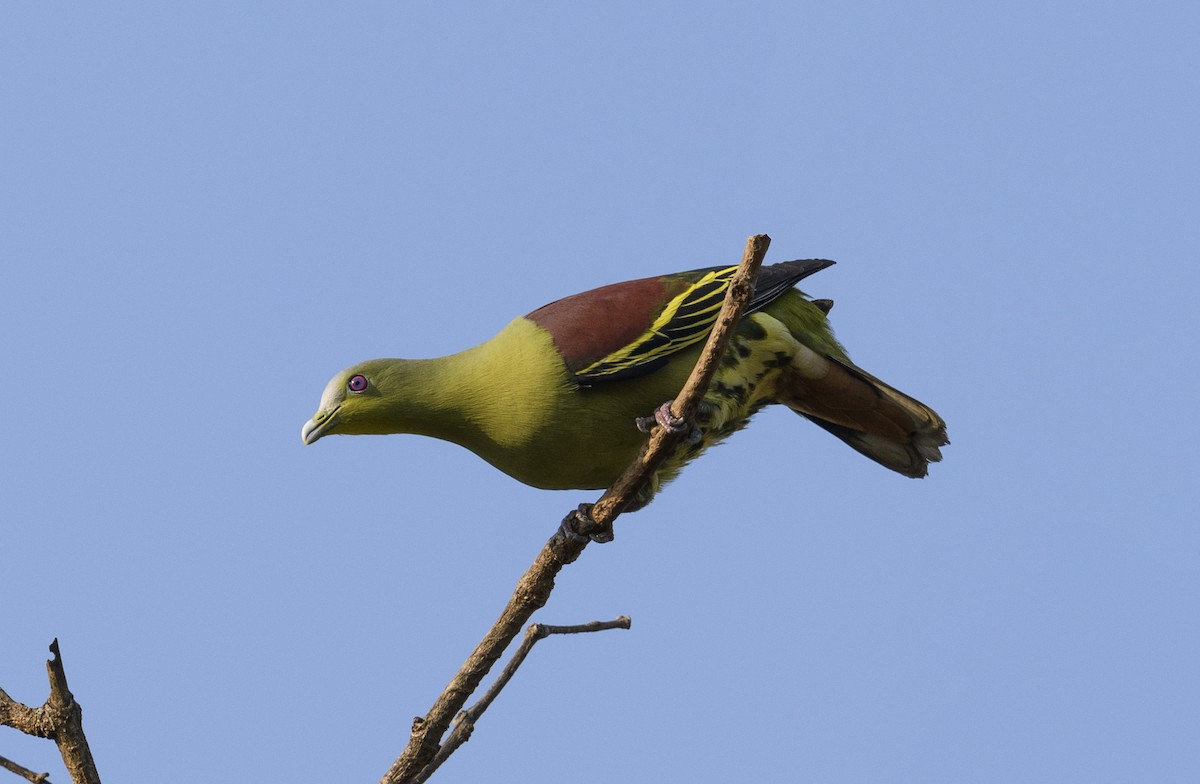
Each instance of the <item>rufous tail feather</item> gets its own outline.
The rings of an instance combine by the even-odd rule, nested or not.
[[[929,462],[941,461],[940,447],[949,443],[944,422],[938,414],[926,405],[899,391],[849,362],[821,355],[805,347],[795,357],[780,386],[779,400],[864,455],[905,476],[918,478],[926,475]]]

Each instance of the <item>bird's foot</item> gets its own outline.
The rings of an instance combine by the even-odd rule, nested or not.
[[[686,439],[689,444],[695,444],[700,442],[702,438],[702,433],[699,428],[693,425],[686,419],[674,416],[671,411],[672,399],[657,407],[652,416],[635,418],[636,427],[643,432],[648,433],[657,425],[672,433],[687,433]]]
[[[614,540],[614,531],[611,523],[601,524],[594,520],[591,515],[592,504],[584,503],[567,515],[562,521],[560,529],[565,537],[569,540],[577,542],[592,541],[598,543],[607,543]]]
[[[670,432],[677,433],[684,432],[687,428],[687,421],[682,418],[674,417],[670,407],[674,400],[670,400],[657,407],[652,416],[638,417],[635,421],[638,429],[648,434],[656,424]]]

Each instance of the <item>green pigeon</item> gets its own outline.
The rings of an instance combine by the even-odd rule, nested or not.
[[[302,428],[305,445],[332,434],[419,434],[458,443],[522,483],[545,489],[599,489],[609,487],[631,462],[645,440],[646,416],[679,393],[714,324],[737,266],[714,267],[617,283],[563,298],[512,321],[490,340],[459,353],[434,359],[372,359],[335,374],[324,390],[317,413]],[[746,425],[754,414],[768,404],[783,404],[868,457],[906,477],[923,477],[948,440],[944,421],[934,410],[855,366],[833,334],[827,317],[832,301],[810,298],[794,288],[797,282],[835,262],[813,258],[762,266],[751,302],[730,343],[701,406],[693,437],[658,472],[642,503],[699,453]]]

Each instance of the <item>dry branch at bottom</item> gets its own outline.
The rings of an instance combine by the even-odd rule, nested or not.
[[[38,708],[31,708],[13,699],[0,688],[0,724],[12,727],[31,736],[53,739],[57,745],[73,784],[100,784],[100,779],[82,725],[82,710],[69,690],[57,638],[48,646],[54,657],[46,661],[47,672],[51,688],[50,695],[44,705]],[[47,774],[33,774],[31,781],[46,781]]]

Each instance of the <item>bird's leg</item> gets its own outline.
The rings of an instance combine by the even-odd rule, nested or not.
[[[675,417],[670,410],[673,400],[669,400],[656,408],[652,416],[635,418],[635,422],[638,429],[648,434],[656,424],[662,427],[669,432],[676,433],[687,432],[686,441],[690,444],[695,444],[700,442],[702,438],[702,431],[686,419]]]
[[[593,504],[584,503],[567,515],[560,524],[561,534],[569,540],[577,542],[586,541],[605,543],[613,541],[614,533],[611,523],[601,524],[590,515]],[[636,426],[644,432],[650,432],[656,424],[672,432],[678,433],[687,432],[686,442],[693,447],[702,442],[703,434],[699,427],[688,420],[674,416],[669,409],[673,401],[667,401],[657,408],[652,416],[635,418]],[[649,483],[627,502],[621,512],[633,512],[644,508],[654,497],[657,487],[657,480]],[[702,401],[697,407],[695,415],[699,422],[711,421],[714,411],[713,405]]]
[[[630,513],[638,511],[647,506],[654,497],[656,493],[655,482],[650,482],[643,486],[632,498],[622,510],[623,513]]]
[[[584,503],[567,515],[562,521],[560,528],[566,538],[573,541],[584,541],[588,540],[598,543],[607,543],[614,540],[614,532],[611,523],[601,525],[591,517],[591,510],[594,504]]]

